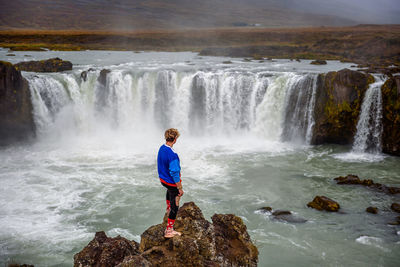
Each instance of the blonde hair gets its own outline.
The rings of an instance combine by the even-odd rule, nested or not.
[[[174,128],[171,128],[165,131],[165,137],[166,141],[170,141],[171,142],[173,141],[180,136],[180,134],[178,130]]]

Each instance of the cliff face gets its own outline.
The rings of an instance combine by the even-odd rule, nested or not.
[[[383,152],[386,153],[395,155],[400,156],[400,76],[394,76],[386,81],[382,87],[382,99],[383,109],[382,114],[383,132],[382,136]]]
[[[93,266],[118,266],[122,267],[139,266],[257,266],[258,258],[258,251],[251,241],[242,219],[232,214],[215,214],[212,218],[212,223],[205,220],[201,210],[192,202],[184,204],[179,210],[174,228],[178,231],[182,232],[182,236],[176,236],[170,239],[164,239],[164,231],[166,224],[166,216],[163,223],[152,226],[142,234],[140,244],[121,237],[109,238],[102,232],[97,233],[94,239],[80,252],[74,256],[74,267]]]
[[[5,62],[0,62],[0,145],[6,145],[16,141],[21,141],[34,136],[35,132],[35,128],[33,120],[32,111],[31,96],[28,83],[22,76],[20,72],[15,69],[11,63]]]
[[[345,69],[336,72],[330,72],[326,74],[320,74],[318,78],[317,85],[316,102],[314,111],[315,123],[313,134],[312,144],[316,145],[325,143],[346,144],[352,144],[356,131],[356,127],[360,112],[362,101],[365,93],[370,83],[374,82],[373,76],[356,71]]]

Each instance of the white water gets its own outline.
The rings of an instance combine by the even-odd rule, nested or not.
[[[397,228],[386,225],[394,218],[388,207],[399,198],[360,188],[336,186],[331,178],[349,173],[358,174],[361,178],[395,186],[399,185],[400,163],[398,158],[390,157],[363,163],[359,158],[350,163],[334,157],[348,149],[340,146],[297,146],[307,144],[313,123],[313,106],[315,102],[315,78],[317,73],[349,67],[339,62],[331,62],[321,67],[311,65],[306,61],[300,63],[281,60],[262,63],[231,59],[232,65],[221,64],[227,59],[213,58],[198,58],[192,53],[143,53],[87,51],[83,52],[51,52],[31,53],[38,59],[56,56],[72,60],[75,67],[73,71],[61,74],[24,74],[30,81],[38,131],[38,141],[31,145],[11,147],[0,151],[0,265],[6,265],[11,262],[35,264],[35,266],[72,266],[74,254],[81,250],[93,237],[96,231],[104,230],[109,236],[120,235],[140,242],[140,234],[151,225],[159,224],[163,215],[165,193],[158,181],[155,161],[157,150],[162,141],[163,128],[171,125],[180,129],[182,134],[174,148],[180,154],[185,194],[182,202],[193,201],[202,209],[207,220],[215,213],[233,213],[243,218],[252,239],[260,251],[259,266],[357,266],[372,265],[395,266],[399,261],[400,241]],[[309,209],[305,205],[316,195],[325,195],[339,201],[344,213],[332,214]],[[309,220],[304,224],[291,224],[276,220],[256,211],[263,206],[290,210],[297,216]],[[111,69],[104,86],[97,81],[102,68]],[[377,206],[381,212],[378,217],[364,212],[368,205]],[[93,68],[84,82],[80,79],[80,72]],[[23,60],[23,52],[17,52],[16,60]],[[296,135],[284,135],[294,131]]]
[[[121,131],[135,135],[139,132],[157,132],[170,127],[175,127],[192,136],[228,136],[249,133],[269,141],[280,141],[283,128],[289,133],[295,133],[295,136],[285,136],[284,140],[310,142],[313,120],[312,112],[315,99],[315,86],[316,76],[307,76],[291,73],[232,71],[179,71],[166,69],[156,70],[137,70],[133,71],[128,68],[112,69],[103,85],[99,80],[100,70],[88,72],[87,81],[82,80],[79,73],[46,75],[40,74],[27,77],[32,92],[34,116],[40,138],[60,138],[64,136],[90,134],[105,130]],[[288,96],[297,99],[293,116],[285,115],[285,110],[290,110]]]
[[[381,137],[383,128],[382,123],[382,101],[381,88],[384,82],[384,81],[381,77],[375,76],[376,81],[372,84],[369,87],[365,94],[361,108],[359,119],[357,125],[357,132],[355,136],[352,151],[356,153],[361,153],[368,152],[376,154],[382,152]]]

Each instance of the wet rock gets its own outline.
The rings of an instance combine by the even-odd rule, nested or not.
[[[366,210],[366,212],[374,214],[377,214],[378,212],[378,208],[376,207],[368,207]]]
[[[72,63],[69,61],[65,61],[59,58],[50,58],[52,59],[37,61],[31,61],[21,62],[14,65],[15,66],[17,70],[23,71],[34,72],[59,72],[63,71],[72,70]]]
[[[139,244],[134,241],[130,241],[122,237],[118,236],[114,238],[107,237],[103,231],[96,233],[94,239],[80,252],[74,255],[74,267],[96,266],[101,267],[111,266],[115,266],[123,262],[124,258],[128,256],[134,256],[139,254]]]
[[[398,203],[392,203],[391,208],[393,211],[400,213],[400,204]]]
[[[272,208],[268,206],[264,207],[263,207],[258,210],[265,213],[268,212],[272,212]]]
[[[400,193],[400,188],[396,187],[391,187],[378,183],[374,183],[374,181],[370,179],[361,180],[358,176],[354,175],[348,175],[344,177],[341,176],[333,179],[338,183],[336,184],[346,184],[361,185],[366,186],[372,189],[383,192],[389,194],[396,194]]]
[[[352,144],[361,108],[362,100],[367,89],[370,83],[375,82],[372,75],[346,69],[336,72],[329,72],[325,74],[320,74],[317,79],[316,98],[317,100],[315,104],[314,113],[315,124],[313,130],[313,134],[311,143],[316,145],[325,143],[344,144]]]
[[[87,79],[87,71],[85,71],[81,72],[81,76],[80,74],[81,80],[86,81]]]
[[[258,251],[251,241],[242,219],[232,214],[215,214],[212,218],[212,223],[204,219],[202,212],[192,201],[184,204],[179,210],[174,227],[177,231],[182,232],[182,236],[178,236],[168,239],[164,238],[164,232],[166,225],[165,219],[161,224],[151,226],[141,236],[140,245],[135,242],[119,237],[113,239],[105,236],[104,232],[97,233],[95,239],[90,242],[88,246],[74,257],[76,266],[117,266],[121,267],[140,266],[229,266],[257,266],[258,256]]]
[[[221,63],[226,64],[232,64],[232,61],[224,61]]]
[[[340,209],[340,205],[335,201],[327,197],[323,196],[316,196],[313,200],[307,204],[307,206],[318,210],[325,210],[331,212],[336,212]]]
[[[0,61],[0,146],[29,139],[35,136],[35,127],[32,114],[31,96],[28,83],[22,76],[20,72],[15,69],[12,64],[8,62]]]
[[[382,93],[382,103],[383,107],[382,114],[382,123],[383,127],[382,138],[382,149],[384,153],[400,156],[400,76],[394,76],[385,82],[381,89]]]
[[[315,61],[310,62],[310,64],[315,65],[325,65],[328,63],[324,60],[313,60]]]
[[[6,56],[17,56],[14,54],[6,54]]]
[[[9,264],[8,267],[34,267],[34,265],[24,264],[19,264],[11,263],[13,264]]]
[[[277,210],[273,212],[272,215],[275,216],[289,215],[293,214],[289,211],[281,210]]]

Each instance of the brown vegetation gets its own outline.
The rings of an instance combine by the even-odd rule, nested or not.
[[[288,58],[323,59],[337,59],[353,61],[360,63],[399,64],[400,60],[400,25],[362,25],[351,27],[325,27],[303,28],[274,29],[260,28],[228,28],[181,30],[157,30],[128,32],[120,31],[40,31],[34,30],[0,31],[0,46],[16,50],[40,50],[44,48],[55,50],[124,50],[189,51],[202,51],[203,55],[250,57],[256,55],[264,57]]]

